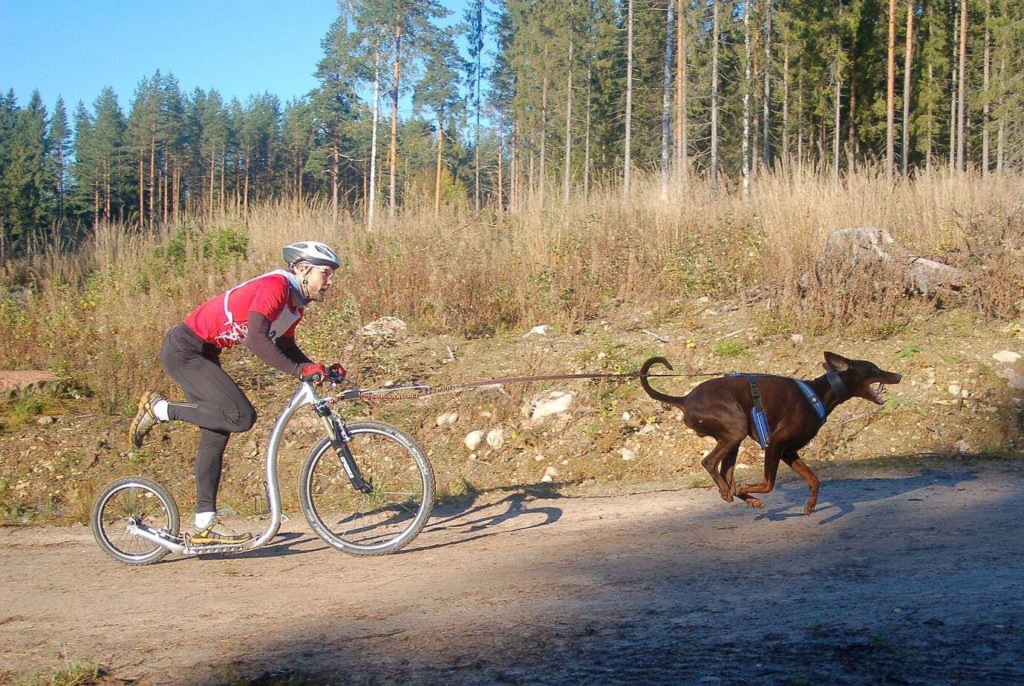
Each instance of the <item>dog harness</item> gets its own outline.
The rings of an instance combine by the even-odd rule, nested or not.
[[[760,395],[757,385],[757,374],[745,374],[737,373],[733,375],[745,375],[749,383],[754,405],[751,410],[751,417],[755,432],[755,436],[762,449],[766,449],[768,436],[770,432],[760,400]],[[814,410],[819,422],[819,426],[823,425],[827,418],[827,411],[824,404],[807,382],[792,378],[803,393]],[[837,383],[849,396],[845,385],[835,372],[828,372],[836,376],[835,381],[828,379],[835,389]]]

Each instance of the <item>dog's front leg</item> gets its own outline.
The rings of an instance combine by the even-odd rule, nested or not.
[[[757,493],[761,494],[771,492],[774,488],[781,455],[781,450],[769,439],[764,458],[764,480],[762,484],[746,486],[738,489],[736,495],[755,508],[762,509],[766,504],[761,500],[748,494]]]
[[[783,456],[783,460],[800,476],[804,479],[809,488],[810,494],[805,504],[804,511],[804,515],[809,515],[814,511],[817,502],[820,485],[819,479],[801,459],[797,453],[793,452]]]

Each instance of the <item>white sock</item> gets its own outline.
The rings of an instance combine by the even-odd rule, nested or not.
[[[195,517],[195,527],[197,530],[201,530],[210,526],[216,518],[216,512],[196,512]]]
[[[154,414],[159,421],[164,422],[169,421],[168,410],[168,401],[164,399],[159,399],[153,403],[152,408]]]

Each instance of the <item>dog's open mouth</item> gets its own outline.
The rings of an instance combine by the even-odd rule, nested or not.
[[[868,387],[868,389],[873,401],[879,405],[884,405],[885,401],[883,396],[885,387],[884,383],[879,382]]]

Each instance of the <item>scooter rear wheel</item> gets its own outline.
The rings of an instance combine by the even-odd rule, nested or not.
[[[94,536],[101,548],[115,560],[133,566],[152,564],[163,558],[170,550],[133,534],[127,529],[131,525],[144,525],[154,530],[161,530],[171,536],[178,536],[180,521],[178,508],[172,496],[160,485],[147,479],[130,477],[116,480],[104,487],[95,500],[90,517],[90,525]]]

